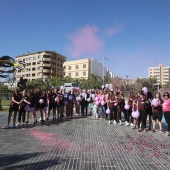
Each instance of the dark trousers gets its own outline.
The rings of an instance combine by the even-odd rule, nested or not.
[[[107,103],[104,104],[105,110],[106,112],[107,109]],[[108,114],[106,114],[106,118],[108,118]]]
[[[66,106],[66,116],[72,116],[73,114],[73,103],[72,102],[68,102],[68,104]]]
[[[114,106],[111,106],[109,107],[110,111],[110,120],[113,120],[113,118]]]
[[[129,124],[130,122],[133,123],[133,118],[131,114],[132,114],[132,108],[128,109],[130,110],[125,110],[124,112],[125,118],[125,122],[126,120]],[[131,121],[129,120],[130,118],[131,116]]]
[[[85,116],[87,116],[88,107],[88,103],[84,102],[82,102],[81,105],[81,112],[84,117],[84,110],[85,112]]]
[[[114,106],[113,110],[114,110],[113,120],[114,119],[116,122],[117,120],[117,110],[118,110],[117,106]]]
[[[166,111],[168,112],[164,112],[164,116],[166,121],[168,125],[168,132],[170,132],[170,111]]]
[[[146,127],[147,114],[145,110],[139,110],[139,113],[140,115],[138,119],[138,128],[140,128],[140,122],[142,122],[142,128],[145,129]]]
[[[25,114],[26,112],[24,108],[21,108],[19,109],[18,122],[21,122],[21,116],[22,118],[22,122],[25,122]]]

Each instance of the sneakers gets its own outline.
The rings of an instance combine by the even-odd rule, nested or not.
[[[3,128],[7,129],[11,127],[10,126],[8,125]]]
[[[108,124],[112,124],[112,121],[109,121]]]
[[[170,132],[168,132],[167,131],[166,136],[170,136]]]
[[[162,129],[161,128],[160,132],[164,133],[166,132]]]
[[[129,123],[127,121],[126,126],[129,126]]]
[[[121,121],[120,119],[119,123],[120,127],[122,125]]]
[[[136,128],[133,124],[132,129],[136,129]]]
[[[155,129],[152,129],[153,134],[155,131]]]
[[[129,125],[133,127],[134,126],[132,122],[131,124]]]
[[[113,123],[116,124],[117,123],[114,119]]]
[[[139,127],[138,132],[141,132],[143,130],[140,128]]]
[[[21,125],[19,121],[16,125],[17,127],[21,127],[19,126]]]
[[[146,128],[145,127],[144,132],[148,132],[148,129]]]

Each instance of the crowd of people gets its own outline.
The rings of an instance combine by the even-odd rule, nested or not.
[[[124,115],[125,122],[123,123],[127,126],[131,126],[133,130],[137,128],[139,132],[143,131],[147,132],[150,129],[154,134],[157,120],[159,125],[159,132],[165,133],[162,127],[162,119],[164,115],[166,121],[168,125],[168,130],[165,135],[170,136],[170,96],[169,92],[165,92],[161,98],[161,93],[157,92],[154,96],[147,90],[142,90],[135,93],[134,92],[130,92],[129,96],[125,98],[122,90],[116,87],[114,91],[107,88],[83,90],[78,88],[76,90],[72,89],[68,91],[65,90],[65,88],[55,89],[51,89],[48,91],[42,91],[39,87],[34,91],[30,89],[27,91],[25,90],[21,93],[17,87],[12,94],[9,110],[8,121],[6,128],[10,128],[10,120],[13,113],[13,128],[23,126],[29,124],[30,120],[30,113],[32,116],[32,123],[37,124],[38,121],[43,122],[48,122],[50,117],[51,111],[53,120],[67,116],[73,117],[73,113],[75,115],[87,116],[89,115],[97,119],[107,119],[109,124],[117,124],[122,125],[122,115]],[[147,118],[149,118],[148,128],[147,126]],[[18,121],[16,124],[17,114],[18,116]],[[41,118],[37,121],[37,117]],[[40,114],[37,116],[37,112]]]

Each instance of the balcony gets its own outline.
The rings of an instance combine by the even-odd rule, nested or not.
[[[43,63],[43,66],[46,67],[51,67],[51,64]]]
[[[43,58],[43,61],[51,61],[51,58]]]
[[[43,69],[43,73],[51,73],[51,70],[49,69]]]

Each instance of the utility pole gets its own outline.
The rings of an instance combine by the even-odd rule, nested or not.
[[[104,84],[104,59],[109,60],[109,59],[104,56],[103,57],[103,86]]]

